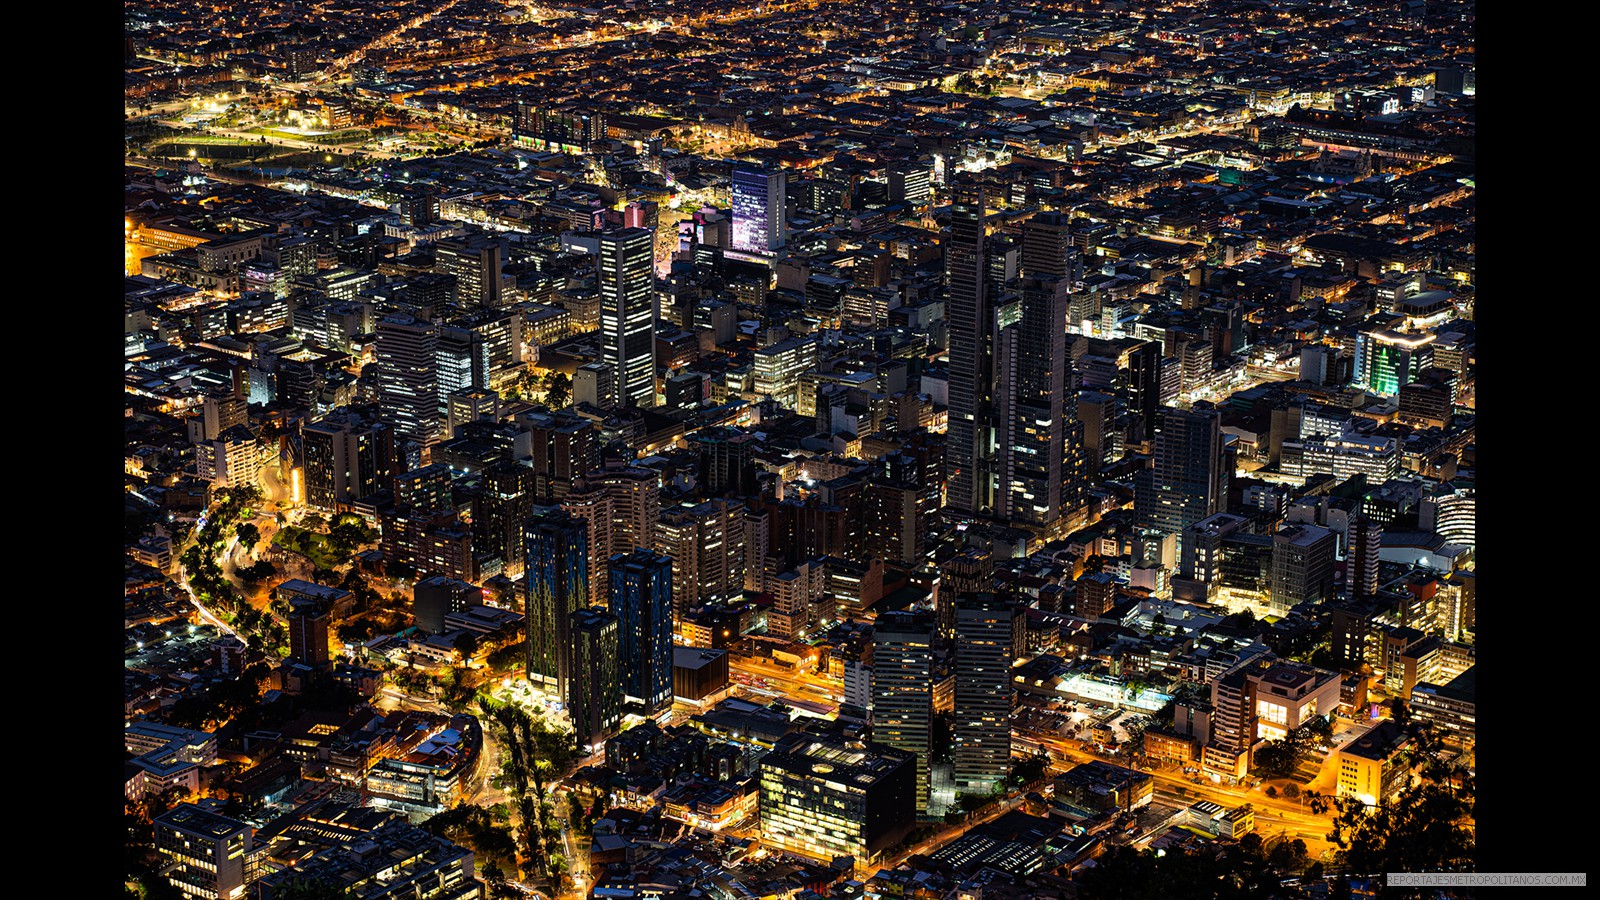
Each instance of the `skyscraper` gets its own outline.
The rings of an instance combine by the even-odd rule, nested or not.
[[[1014,643],[1015,624],[1020,612],[1009,598],[991,593],[963,593],[956,601],[955,741],[953,775],[958,793],[986,795],[1009,773],[1011,752],[1010,715],[1012,711],[1013,688],[1011,670],[1016,650]]]
[[[991,508],[994,501],[995,464],[992,419],[993,362],[991,355],[993,318],[985,285],[985,197],[982,185],[958,184],[954,188],[951,234],[945,246],[949,331],[947,459],[948,470],[947,505],[954,510],[974,515]]]
[[[991,556],[975,548],[969,548],[940,564],[940,577],[936,600],[937,620],[941,638],[947,640],[954,636],[956,619],[955,605],[958,597],[964,593],[990,591],[993,585],[993,560]]]
[[[1134,348],[1128,352],[1127,399],[1127,408],[1139,417],[1137,440],[1150,442],[1155,436],[1156,423],[1160,413],[1162,347],[1160,343],[1151,341]]]
[[[567,697],[571,646],[569,627],[572,612],[587,605],[589,598],[589,561],[586,523],[557,508],[539,506],[524,526],[526,555],[524,581],[526,619],[529,645],[528,675],[552,688],[559,697]]]
[[[622,692],[619,667],[619,623],[617,617],[602,609],[580,609],[572,614],[569,629],[572,640],[572,673],[565,696],[569,717],[574,726],[576,742],[581,751],[589,751],[616,734],[621,720]]]
[[[624,697],[631,703],[641,705],[647,713],[652,713],[670,703],[672,694],[672,560],[650,550],[638,549],[629,554],[615,554],[609,561],[610,611],[620,622],[618,645]]]
[[[393,428],[397,441],[410,441],[425,449],[437,442],[441,418],[437,363],[438,334],[434,325],[403,315],[386,316],[377,323],[375,349],[380,416]]]
[[[587,520],[588,550],[590,560],[603,561],[618,553],[630,553],[637,549],[653,549],[656,545],[656,531],[660,513],[660,476],[656,471],[635,467],[612,467],[591,472],[576,481],[562,501],[562,507],[572,515]],[[609,599],[608,568],[598,563],[591,573],[591,605],[604,605]]]
[[[1219,413],[1213,409],[1197,407],[1192,410],[1165,408],[1156,434],[1152,468],[1140,471],[1135,480],[1135,518],[1138,526],[1179,534],[1187,527],[1226,507],[1228,476]]]
[[[916,809],[924,813],[928,808],[932,743],[932,667],[935,624],[931,615],[906,612],[888,612],[878,617],[873,638],[872,676],[872,715],[874,740],[916,756]]]
[[[1021,291],[1021,319],[1001,330],[995,341],[995,353],[999,476],[995,501],[996,516],[1049,535],[1063,522],[1063,516],[1077,504],[1082,471],[1068,471],[1069,456],[1081,465],[1082,428],[1077,423],[1075,403],[1068,404],[1065,395],[1068,363],[1065,340],[1069,284],[1065,279],[1049,275],[1025,277]],[[1067,443],[1069,431],[1076,445],[1070,455]]]
[[[1076,250],[1072,244],[1070,218],[1067,214],[1056,212],[1040,212],[1022,224],[1022,251],[1021,266],[1023,274],[1032,276],[1051,275],[1071,282],[1074,276]]]
[[[655,395],[655,312],[653,262],[653,232],[642,228],[631,228],[599,234],[598,273],[602,353],[602,360],[611,365],[615,374],[617,400],[624,406],[653,406]]]
[[[733,250],[754,253],[770,253],[784,246],[787,238],[785,208],[787,173],[782,168],[770,170],[736,165],[732,177],[732,192]]]

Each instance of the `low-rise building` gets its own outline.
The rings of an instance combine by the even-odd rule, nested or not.
[[[1387,799],[1406,786],[1413,768],[1408,751],[1412,742],[1411,734],[1391,720],[1384,720],[1337,750],[1338,775],[1337,797],[1356,797],[1369,806]]]

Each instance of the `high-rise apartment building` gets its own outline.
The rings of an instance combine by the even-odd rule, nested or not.
[[[586,520],[590,560],[607,560],[617,553],[630,553],[637,549],[652,549],[656,547],[656,530],[660,515],[660,475],[652,470],[634,467],[612,467],[592,471],[574,483],[560,504],[573,516]],[[591,605],[604,605],[610,597],[606,567],[602,566],[591,574]]]
[[[672,560],[675,615],[680,617],[688,608],[705,603],[715,603],[737,599],[744,589],[745,568],[744,539],[744,506],[731,500],[715,499],[699,504],[682,506],[662,512],[656,531],[656,550]]]
[[[598,238],[598,279],[600,302],[602,360],[613,368],[617,401],[624,406],[651,407],[655,401],[655,337],[656,317],[653,265],[653,232],[641,227],[602,233]]]
[[[531,466],[535,479],[534,494],[542,503],[562,502],[578,479],[599,466],[600,436],[595,423],[570,412],[550,414],[535,412],[518,417],[518,421],[527,427],[530,434]]]

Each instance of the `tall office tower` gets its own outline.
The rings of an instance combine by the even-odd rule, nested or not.
[[[570,674],[570,620],[572,612],[587,605],[589,600],[590,562],[586,524],[554,507],[538,507],[526,522],[524,530],[525,553],[524,602],[529,645],[528,676],[545,684],[559,697],[567,697]]]
[[[736,599],[743,593],[745,574],[744,541],[744,506],[731,500],[715,499],[696,505],[686,505],[662,512],[656,531],[656,550],[673,560],[674,615],[681,617],[688,608],[705,603],[717,603]]]
[[[1350,520],[1347,532],[1346,569],[1346,590],[1352,597],[1361,598],[1375,595],[1379,585],[1379,565],[1383,527],[1365,516],[1356,516]]]
[[[450,397],[456,393],[473,389],[488,389],[490,370],[487,349],[481,336],[470,329],[445,326],[440,328],[436,345],[436,362],[439,415],[448,419],[450,406]]]
[[[956,619],[956,603],[959,596],[965,593],[987,592],[993,590],[993,561],[990,555],[974,548],[969,548],[939,565],[940,576],[936,599],[937,620],[941,639],[949,640],[954,634]]]
[[[608,562],[610,589],[609,611],[619,620],[619,661],[624,697],[628,702],[641,705],[646,714],[652,714],[672,702],[672,560],[648,550],[639,549],[628,554],[616,553]]]
[[[995,341],[996,391],[999,475],[995,501],[995,514],[1010,522],[1053,536],[1077,491],[1065,485],[1068,473],[1066,375],[1068,364],[1065,340],[1069,283],[1064,279],[1050,275],[1026,277],[1021,286],[1021,319],[1001,330]],[[1070,418],[1076,422],[1075,403]]]
[[[296,597],[291,602],[291,610],[286,618],[290,648],[288,657],[290,661],[316,668],[326,667],[331,659],[328,638],[331,613],[327,603],[310,597]]]
[[[500,239],[482,234],[437,241],[434,246],[435,262],[434,270],[456,278],[456,302],[463,307],[497,307],[502,305],[501,279],[504,248]]]
[[[989,306],[998,312],[1007,304],[1008,286],[1020,275],[1021,247],[1010,237],[997,235],[987,238],[984,253],[987,279],[985,293],[989,300]],[[1015,314],[1015,309],[1000,313],[1001,317],[1007,324]]]
[[[785,207],[787,174],[782,168],[769,170],[742,166],[735,166],[732,177],[732,212],[733,232],[732,245],[734,250],[753,253],[770,253],[783,247],[787,239]]]
[[[1156,436],[1152,467],[1139,472],[1135,480],[1135,517],[1137,526],[1180,534],[1189,526],[1226,508],[1229,475],[1220,426],[1220,414],[1213,409],[1198,407],[1192,410],[1165,408]]]
[[[1040,212],[1022,224],[1022,249],[1021,268],[1024,275],[1052,275],[1071,283],[1078,274],[1075,270],[1077,252],[1072,242],[1069,215],[1057,212]]]
[[[617,401],[624,406],[651,407],[655,398],[655,308],[653,262],[653,233],[647,229],[634,228],[602,233],[598,238],[598,277],[600,300],[602,360],[613,368]]]
[[[1102,467],[1120,458],[1123,445],[1119,428],[1121,401],[1113,395],[1094,391],[1079,391],[1075,402],[1077,417],[1083,428],[1083,442],[1085,457],[1085,480],[1096,480]]]
[[[907,203],[919,208],[927,204],[931,194],[932,172],[931,162],[924,159],[902,161],[894,164],[889,170],[889,200],[893,203]]]
[[[172,867],[165,876],[186,900],[232,900],[254,895],[252,887],[263,874],[264,847],[255,846],[253,826],[190,803],[182,803],[154,820],[154,846]]]
[[[1289,525],[1273,535],[1269,588],[1271,608],[1276,615],[1286,615],[1291,608],[1302,602],[1323,600],[1332,595],[1337,536],[1332,530],[1314,525]]]
[[[331,512],[342,503],[365,498],[391,487],[394,461],[393,433],[389,426],[376,420],[375,411],[360,412],[343,406],[317,422],[305,425],[302,430],[304,502],[315,509]]]
[[[1133,348],[1128,354],[1127,392],[1127,408],[1140,418],[1139,439],[1143,441],[1153,441],[1160,412],[1162,347],[1159,342],[1152,341]]]
[[[949,331],[947,458],[947,506],[961,513],[976,514],[992,508],[995,474],[992,404],[993,371],[991,354],[993,317],[985,288],[985,197],[982,185],[958,184],[954,186],[951,234],[945,246]]]
[[[401,315],[383,317],[377,324],[375,349],[380,417],[393,428],[396,443],[409,441],[428,451],[438,440],[440,428],[437,358],[438,333],[434,325]]]
[[[873,740],[916,756],[916,808],[919,813],[928,809],[932,747],[932,668],[935,621],[925,613],[889,612],[877,617],[873,638],[872,679]]]
[[[1009,717],[1012,711],[1013,687],[1011,670],[1016,650],[1014,645],[1017,617],[1022,613],[1011,599],[991,593],[967,593],[956,598],[955,738],[953,775],[958,793],[986,795],[1009,773],[1011,742]]]
[[[604,609],[579,609],[572,614],[569,628],[572,640],[572,673],[566,695],[567,711],[574,727],[579,752],[589,752],[616,734],[620,725],[623,693],[619,663],[619,619]]]

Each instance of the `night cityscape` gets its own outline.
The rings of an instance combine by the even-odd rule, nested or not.
[[[1039,900],[1474,896],[1473,889],[1395,876],[1485,872],[1477,846],[1476,624],[1475,3],[1450,0],[773,0],[270,0],[206,4],[125,0],[124,897],[161,900]]]

